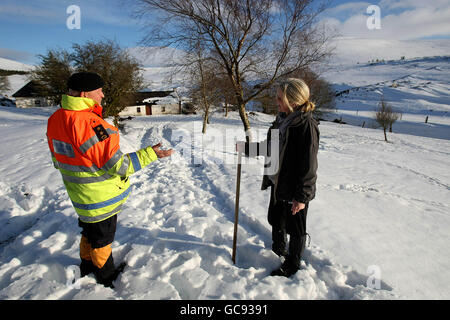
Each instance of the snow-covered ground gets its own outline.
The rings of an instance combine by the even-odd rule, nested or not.
[[[388,38],[371,38],[349,37],[337,37],[331,41],[330,46],[336,49],[332,58],[333,64],[344,64],[348,65],[363,64],[373,60],[397,60],[404,56],[407,60],[421,57],[438,56],[448,55],[450,51],[450,41],[448,38],[436,39],[427,39],[399,40]]]
[[[236,158],[234,140],[244,140],[243,128],[237,113],[231,112],[228,118],[214,112],[206,136],[201,135],[201,115],[183,116],[179,115],[138,117],[126,122],[120,145],[125,153],[162,141],[164,147],[177,149],[177,153],[170,159],[155,162],[132,177],[132,193],[119,219],[113,250],[116,263],[125,260],[129,264],[116,281],[114,290],[97,285],[92,276],[76,278],[80,237],[77,217],[66,194],[59,172],[53,168],[45,136],[47,119],[56,108],[24,109],[0,107],[0,132],[3,150],[0,154],[0,299],[399,299],[450,299],[450,192],[450,71],[447,40],[392,43],[363,41],[368,45],[356,44],[359,49],[352,57],[345,49],[359,40],[348,39],[341,43],[341,60],[322,74],[339,91],[349,90],[337,99],[337,111],[327,117],[341,119],[350,125],[321,121],[317,198],[309,205],[308,226],[311,242],[305,253],[302,270],[290,279],[268,276],[281,262],[271,251],[271,232],[266,217],[269,191],[260,191],[262,164],[243,165],[236,266],[231,262],[236,174]],[[168,89],[182,79],[177,75],[171,84],[167,79],[173,64],[164,62],[164,51],[150,52],[144,61],[144,76],[154,90]],[[381,129],[374,129],[373,115],[382,95],[403,117],[395,123],[386,144]],[[257,141],[263,139],[273,117],[258,113],[249,117]],[[384,62],[370,66],[370,53]],[[144,54],[136,49],[131,54]]]
[[[311,203],[307,226],[312,239],[304,258],[303,269],[291,278],[270,277],[269,273],[281,263],[271,251],[270,227],[266,220],[269,192],[260,190],[261,178],[257,164],[243,165],[236,266],[231,261],[236,175],[234,140],[245,138],[237,113],[231,113],[228,119],[217,113],[213,115],[206,136],[201,138],[201,116],[159,116],[139,117],[127,122],[121,137],[121,147],[125,153],[162,141],[164,147],[177,149],[176,156],[152,164],[132,177],[132,193],[119,219],[113,251],[116,262],[124,260],[129,264],[116,281],[114,290],[96,284],[92,275],[73,282],[78,261],[80,233],[75,213],[63,187],[60,175],[52,166],[45,136],[47,118],[55,109],[20,109],[1,107],[0,112],[0,133],[4,150],[0,155],[0,299],[386,299],[409,298],[446,299],[450,298],[449,201],[450,172],[449,167],[450,141],[394,133],[389,135],[392,143],[385,143],[379,130],[321,122],[317,199]],[[262,139],[273,117],[258,113],[250,119],[258,140]]]
[[[374,118],[375,110],[378,106],[382,97],[398,112],[402,112],[401,121],[396,122],[393,127],[394,132],[435,138],[450,139],[450,56],[436,56],[399,60],[389,60],[384,62],[372,64],[345,64],[336,66],[324,73],[323,77],[332,83],[337,92],[343,92],[336,100],[337,112],[330,117],[341,119],[349,124],[360,126],[365,122],[365,126],[376,127]],[[424,122],[428,116],[427,124]]]

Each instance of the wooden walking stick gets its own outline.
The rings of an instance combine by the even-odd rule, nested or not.
[[[236,250],[237,234],[238,224],[239,204],[240,187],[241,171],[241,153],[239,150],[238,154],[237,175],[236,190],[235,211],[234,231],[233,240],[233,246],[232,259],[234,265],[236,262]]]

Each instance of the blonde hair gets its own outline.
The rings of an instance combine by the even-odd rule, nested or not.
[[[305,112],[312,111],[315,109],[315,103],[309,100],[310,96],[310,91],[308,86],[302,79],[294,78],[289,78],[278,83],[278,87],[282,93],[281,98],[285,104],[289,108],[290,112],[295,112],[294,108],[302,106],[301,110]]]

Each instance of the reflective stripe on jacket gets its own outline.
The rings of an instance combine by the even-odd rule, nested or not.
[[[129,176],[157,159],[156,154],[150,146],[132,153],[125,154],[120,150],[118,129],[108,123],[94,113],[94,109],[100,107],[91,99],[64,95],[61,104],[62,108],[56,111],[48,120],[47,137],[54,165],[60,171],[70,199],[81,221],[91,223],[102,221],[116,214],[120,211],[130,192]]]

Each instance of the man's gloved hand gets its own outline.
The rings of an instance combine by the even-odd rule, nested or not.
[[[158,143],[157,145],[152,146],[152,148],[156,154],[158,158],[162,158],[170,156],[174,153],[174,151],[173,149],[165,150],[161,150],[160,148],[162,145],[162,143]]]

